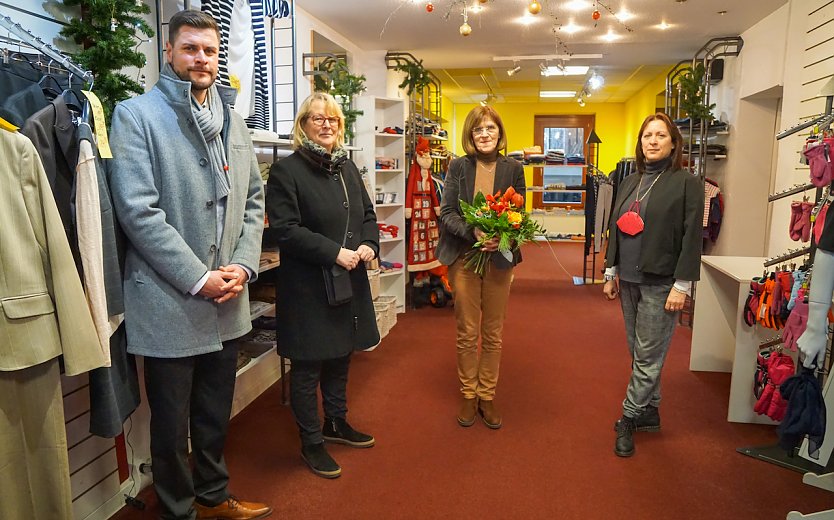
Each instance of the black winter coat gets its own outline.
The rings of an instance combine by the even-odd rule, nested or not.
[[[343,357],[355,350],[364,350],[380,342],[366,269],[361,265],[349,272],[354,296],[349,303],[334,307],[327,303],[322,268],[334,265],[345,234],[346,219],[349,213],[349,225],[345,248],[355,250],[363,243],[379,253],[379,237],[374,209],[355,164],[349,160],[333,171],[312,162],[297,151],[272,165],[266,191],[266,208],[271,232],[279,244],[281,260],[277,273],[278,350],[285,358],[301,360],[323,360]],[[347,201],[341,179],[342,175],[347,191]]]

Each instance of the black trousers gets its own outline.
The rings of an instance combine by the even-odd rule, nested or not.
[[[322,433],[322,422],[318,414],[317,390],[320,385],[325,418],[345,418],[347,413],[346,392],[350,355],[341,358],[312,361],[292,360],[290,374],[290,394],[291,406],[299,429],[302,445],[317,444],[323,442]]]
[[[229,495],[227,488],[229,477],[223,453],[229,424],[236,377],[237,345],[233,342],[225,342],[221,351],[184,358],[144,358],[145,386],[151,413],[150,428],[150,444],[154,485],[161,507],[161,519],[194,519],[196,514],[193,505],[195,499],[204,505],[213,506],[225,501]],[[189,430],[190,434],[193,471],[188,458]]]

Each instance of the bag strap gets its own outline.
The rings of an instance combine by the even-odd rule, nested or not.
[[[348,206],[348,211],[343,239],[341,246],[344,248],[346,244],[347,234],[349,229],[350,205],[348,193],[344,179],[344,174],[340,164],[339,174],[338,173]]]

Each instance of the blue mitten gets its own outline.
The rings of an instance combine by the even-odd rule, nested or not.
[[[827,315],[832,302],[832,294],[834,294],[834,253],[819,249],[816,253],[809,296],[808,320],[805,332],[801,335],[797,342],[799,350],[804,356],[803,366],[809,368],[823,366],[827,342]]]

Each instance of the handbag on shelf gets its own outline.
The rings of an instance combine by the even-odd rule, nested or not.
[[[323,275],[328,304],[331,306],[339,306],[350,302],[352,298],[352,288],[350,276],[350,271],[335,263],[331,266],[322,266]],[[341,247],[345,247],[349,224],[349,211],[346,222],[345,231]],[[343,176],[339,175],[347,200],[348,196]]]

